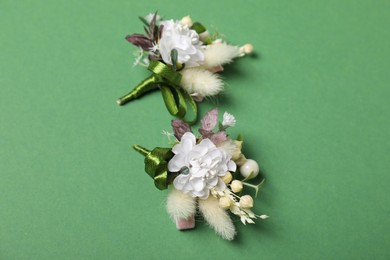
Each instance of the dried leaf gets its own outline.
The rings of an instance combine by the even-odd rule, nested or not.
[[[162,25],[160,25],[158,31],[158,39],[161,39],[164,26]]]
[[[215,108],[205,114],[204,118],[201,121],[201,127],[199,130],[201,134],[203,133],[200,131],[208,132],[213,131],[218,122],[218,110]]]
[[[222,132],[219,132],[215,134],[211,135],[210,140],[216,145],[217,145],[227,140],[227,135],[225,131],[220,131]]]
[[[211,136],[213,133],[212,131],[205,130],[201,128],[200,127],[199,132],[202,136],[203,138],[207,138]]]
[[[174,134],[175,137],[180,141],[183,135],[187,132],[192,132],[191,128],[189,124],[181,120],[177,119],[176,120],[172,120],[171,124],[173,128]]]
[[[127,40],[130,42],[134,45],[142,48],[143,50],[148,51],[152,48],[152,41],[145,36],[141,34],[131,34],[133,35],[126,36],[126,40]]]
[[[152,38],[150,33],[147,27],[144,26],[144,30],[146,34],[148,37],[147,38],[151,39]]]
[[[151,21],[149,27],[150,37],[153,41],[154,40],[157,29],[156,25],[157,11],[156,11]]]

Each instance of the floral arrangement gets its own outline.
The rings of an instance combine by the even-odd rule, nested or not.
[[[241,151],[243,142],[241,136],[236,140],[230,139],[227,132],[227,128],[235,126],[236,120],[234,116],[225,111],[222,122],[218,122],[218,109],[213,109],[205,114],[198,131],[200,135],[196,137],[189,124],[179,119],[172,120],[173,133],[162,131],[171,141],[172,148],[162,148],[158,147],[150,151],[138,145],[133,148],[145,156],[145,170],[154,180],[156,187],[162,190],[168,188],[170,189],[167,200],[167,211],[175,222],[177,229],[182,230],[195,228],[195,216],[198,210],[213,229],[224,239],[233,240],[236,233],[233,222],[228,213],[238,216],[243,224],[253,223],[256,218],[264,219],[269,216],[255,214],[251,209],[253,205],[253,198],[249,195],[241,194],[245,185],[256,190],[256,196],[264,180],[257,185],[246,182],[259,174],[259,167],[255,160],[245,158]]]
[[[196,102],[200,102],[206,97],[213,97],[222,91],[224,87],[223,82],[217,72],[223,71],[225,65],[232,62],[235,58],[244,56],[252,52],[254,47],[250,44],[246,44],[241,47],[230,45],[223,41],[219,33],[211,34],[200,22],[193,22],[189,15],[179,20],[162,20],[156,13],[140,18],[145,25],[145,34],[133,34],[126,37],[129,42],[138,47],[134,64],[146,66],[153,74],[140,83],[128,94],[118,99],[117,103],[121,105],[140,97],[145,93],[160,88],[167,109],[172,115],[191,123],[196,122],[197,110]],[[195,116],[192,120],[185,119],[189,104]]]

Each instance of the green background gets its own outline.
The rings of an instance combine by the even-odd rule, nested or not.
[[[289,259],[390,259],[389,185],[390,119],[389,107],[390,57],[390,1],[182,1],[22,1],[0,0],[0,259]],[[255,203],[255,211],[272,217],[255,225],[243,226],[235,219],[239,237],[233,242],[222,241],[199,217],[196,231],[178,232],[165,211],[166,192],[158,191],[143,170],[143,158],[131,149],[132,144],[137,143],[149,148],[168,145],[161,131],[170,129],[171,116],[166,111],[160,94],[156,92],[123,107],[118,107],[114,101],[150,74],[142,67],[132,68],[134,47],[124,40],[125,35],[142,31],[142,25],[137,17],[157,10],[166,18],[179,18],[189,15],[224,34],[228,42],[239,45],[253,43],[257,55],[238,60],[222,74],[226,84],[226,92],[217,99],[201,103],[200,114],[217,105],[221,112],[228,111],[236,116],[239,123],[229,132],[234,136],[240,132],[245,138],[245,154],[258,161],[267,180],[260,196]]]

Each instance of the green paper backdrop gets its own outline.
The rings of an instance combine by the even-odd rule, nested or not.
[[[195,1],[22,1],[0,0],[0,259],[374,259],[390,259],[389,185],[390,81],[390,1],[384,1]],[[266,180],[264,188],[255,202],[255,211],[270,215],[269,219],[245,226],[235,219],[238,235],[234,242],[223,241],[198,217],[196,231],[178,232],[165,211],[166,192],[157,190],[143,168],[143,158],[130,147],[136,143],[148,148],[168,145],[161,131],[170,129],[171,116],[166,112],[160,93],[154,93],[123,107],[118,107],[114,101],[150,74],[142,67],[132,68],[134,47],[123,39],[128,34],[142,31],[142,25],[137,17],[156,10],[166,18],[178,19],[187,14],[224,34],[228,42],[239,45],[253,43],[257,55],[239,60],[222,73],[227,88],[221,97],[200,104],[200,114],[215,106],[236,116],[237,126],[231,129],[232,136],[241,133],[245,139],[245,154],[259,162]]]

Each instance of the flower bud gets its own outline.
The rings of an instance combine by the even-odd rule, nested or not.
[[[233,180],[231,184],[231,189],[234,193],[238,193],[239,192],[243,189],[243,185],[241,181],[237,180]]]
[[[252,44],[246,44],[242,46],[242,48],[241,46],[239,50],[241,54],[241,56],[245,56],[243,55],[252,53],[254,48]]]
[[[217,39],[213,41],[213,44],[221,44],[222,43],[222,39]]]
[[[219,206],[223,209],[229,209],[231,207],[232,203],[231,199],[228,197],[221,197],[219,200]]]
[[[207,30],[199,34],[199,39],[203,42],[204,42],[208,39],[210,38],[210,34],[209,31],[207,31]]]
[[[231,173],[228,171],[225,175],[221,177],[221,179],[225,184],[229,184],[232,180],[233,177]]]
[[[240,207],[245,208],[243,209],[248,209],[253,207],[253,199],[252,197],[248,195],[245,195],[241,197],[239,203]]]
[[[186,16],[182,18],[180,22],[180,24],[184,25],[182,26],[186,25],[190,28],[193,24],[192,19],[191,20],[190,16]]]

